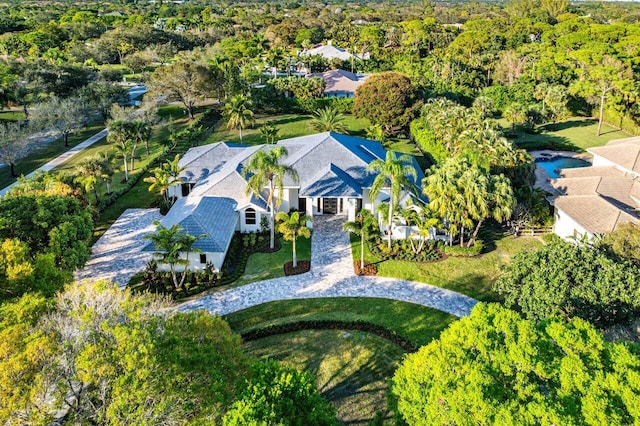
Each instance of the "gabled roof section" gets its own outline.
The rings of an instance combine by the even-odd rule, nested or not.
[[[318,176],[313,178],[313,183],[300,191],[300,195],[306,197],[362,197],[362,191],[360,185],[347,174],[334,164],[330,164],[329,170],[325,170]]]
[[[319,77],[323,79],[325,83],[325,93],[340,92],[355,93],[356,89],[364,83],[369,76],[367,75],[357,74],[340,69],[332,70],[321,73],[314,73],[307,75],[308,78]]]
[[[323,56],[326,59],[330,60],[336,58],[345,61],[350,60],[352,56],[359,58],[357,55],[353,55],[344,49],[336,47],[331,44],[326,44],[308,50],[304,50],[299,54],[303,56],[308,55],[312,56],[315,55]]]
[[[179,161],[179,166],[185,168],[184,172],[179,176],[186,182],[197,182],[216,172],[225,165],[227,161],[235,156],[247,147],[246,145],[223,142],[214,143],[189,149]]]
[[[190,196],[178,200],[162,221],[162,225],[168,228],[176,224],[184,228],[184,233],[195,236],[206,235],[194,243],[194,247],[206,252],[224,252],[228,246],[235,231],[238,216],[236,212],[237,202],[233,199],[221,197],[196,197]],[[152,242],[144,247],[143,251],[156,251],[156,247]]]
[[[587,151],[594,155],[598,155],[615,164],[626,171],[628,171],[636,174],[640,174],[640,137],[629,138],[610,141],[606,146],[590,148]]]
[[[621,224],[630,222],[636,224],[640,224],[640,219],[620,209],[599,195],[579,195],[575,196],[562,196],[555,199],[554,204],[556,208],[564,212],[572,218],[592,234],[601,234],[613,231]]]

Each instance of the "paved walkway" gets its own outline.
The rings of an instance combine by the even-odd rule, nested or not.
[[[77,145],[25,176],[25,177],[29,178],[36,174],[39,171],[47,172],[55,168],[83,150],[107,136],[108,132],[107,127],[101,131],[90,137],[81,143]],[[137,85],[128,90],[131,99],[136,99],[146,92],[146,86],[142,85]],[[12,187],[18,184],[18,182],[14,182],[14,183],[4,188],[0,189],[0,197],[4,196]],[[55,138],[47,138],[51,141],[57,140]]]
[[[108,131],[106,128],[99,132],[50,161],[27,175],[26,176],[27,178],[31,177],[40,171],[46,172],[53,169],[88,147],[107,136]],[[0,190],[0,196],[4,196],[12,187],[18,184],[18,182],[14,182],[14,183]]]
[[[127,209],[118,219],[100,238],[92,247],[92,256],[83,269],[75,272],[74,278],[79,281],[84,279],[93,280],[105,279],[110,280],[122,287],[126,285],[132,276],[143,270],[145,266],[152,258],[152,254],[148,252],[142,252],[141,248],[148,242],[141,237],[147,234],[155,232],[155,227],[151,224],[155,220],[161,220],[159,209]]]
[[[311,271],[305,274],[262,281],[208,295],[182,304],[178,308],[184,312],[203,308],[220,316],[264,303],[279,300],[332,297],[374,297],[398,300],[422,305],[440,310],[459,317],[468,315],[477,301],[471,298],[455,292],[425,284],[391,278],[356,276],[353,271],[353,264],[348,233],[341,230],[344,217],[336,216],[316,216],[314,220],[314,231],[312,241],[312,250]]]

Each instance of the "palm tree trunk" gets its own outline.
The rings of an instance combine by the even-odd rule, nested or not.
[[[389,203],[389,207],[388,216],[389,214],[388,221],[388,247],[391,248],[391,238],[393,217],[392,216],[393,207],[392,202],[392,198],[390,198]]]
[[[68,141],[68,134],[69,136],[68,132],[64,132],[63,134],[64,142],[64,146],[67,147],[69,146]]]
[[[179,287],[178,279],[176,273],[174,264],[171,264],[171,265],[170,269],[174,286],[175,289],[177,290]]]
[[[17,177],[16,173],[15,172],[15,164],[12,162],[9,163],[10,167],[10,171],[11,177]]]
[[[460,240],[460,246],[463,247],[464,245],[464,224],[461,225]]]
[[[474,243],[478,233],[481,226],[484,221],[484,219],[480,219],[476,227],[472,236],[467,245],[467,247],[471,247]]]
[[[361,270],[365,269],[364,268],[364,232],[361,232]]]
[[[107,181],[106,184],[107,190],[107,194],[111,195],[111,183]]]
[[[293,267],[294,269],[297,268],[297,264],[296,247],[296,236],[294,235],[292,243],[293,261]]]
[[[599,111],[599,121],[597,131],[597,136],[601,136],[601,129],[603,121],[603,115],[604,105],[606,98],[606,92],[607,91],[603,90],[601,95],[601,99]]]
[[[275,235],[274,224],[275,220],[274,216],[274,208],[273,195],[271,198],[269,207],[270,211],[270,250],[274,250],[275,242]],[[272,192],[273,194],[273,190],[272,188]]]
[[[130,163],[131,163],[131,167],[130,168],[132,172],[135,168],[134,167],[135,155],[136,145],[132,146],[131,155],[132,153]]]
[[[97,185],[94,185],[93,188],[94,195],[96,199],[96,205],[100,204],[99,191],[97,189]]]
[[[239,127],[239,132],[240,140],[241,144],[243,140],[242,130],[242,128],[240,125]]]
[[[124,168],[125,178],[125,182],[128,182],[128,164],[126,155],[123,156],[124,160]]]

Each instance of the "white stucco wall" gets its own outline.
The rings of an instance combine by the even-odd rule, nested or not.
[[[256,221],[255,225],[246,225],[246,209],[250,208],[248,207],[239,211],[238,212],[239,217],[238,226],[235,228],[241,232],[256,232],[260,230],[260,226],[261,218],[263,215],[267,217],[269,216],[268,212],[260,210],[254,206],[251,206],[255,210],[256,216]]]
[[[224,260],[224,253],[216,252],[203,252],[202,254],[206,255],[206,261],[213,263],[215,269],[220,269]],[[191,253],[188,255],[189,265],[189,269],[192,271],[202,271],[205,267],[207,263],[200,263],[200,253]],[[170,269],[169,265],[158,263],[158,270],[163,271],[169,271]],[[183,259],[187,259],[187,253],[181,253],[180,257]],[[178,271],[183,271],[185,266],[177,266],[176,269]]]
[[[576,239],[579,240],[586,234],[590,240],[593,236],[593,234],[589,233],[583,226],[562,210],[555,207],[553,232],[560,237],[564,239],[572,240]]]

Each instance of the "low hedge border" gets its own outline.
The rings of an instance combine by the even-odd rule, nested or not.
[[[374,334],[393,343],[407,352],[416,352],[419,346],[395,332],[379,325],[364,321],[349,321],[327,320],[315,320],[311,321],[299,321],[288,323],[271,325],[266,327],[254,329],[240,334],[244,342],[252,341],[266,337],[306,330],[355,330]]]

